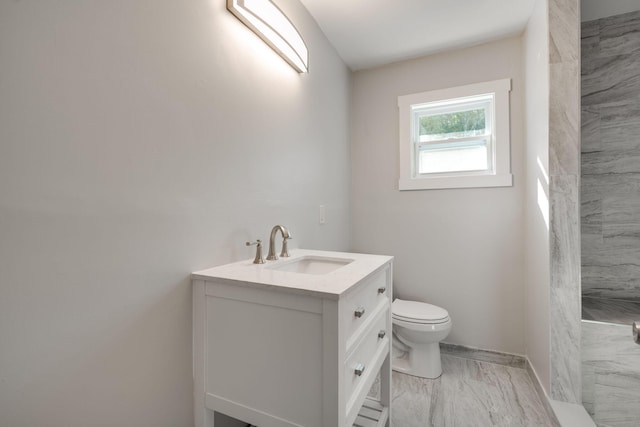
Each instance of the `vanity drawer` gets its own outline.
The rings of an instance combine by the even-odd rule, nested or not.
[[[352,292],[346,296],[341,311],[341,319],[347,341],[347,348],[350,348],[355,338],[356,331],[368,323],[368,319],[380,304],[388,304],[390,290],[388,286],[388,268],[385,268],[368,279]]]
[[[373,325],[365,331],[363,336],[358,345],[352,353],[346,360],[344,374],[345,394],[350,401],[353,393],[358,392],[358,385],[371,375],[375,375],[375,357],[379,352],[383,358],[389,352],[387,351],[380,353],[380,348],[388,345],[391,335],[391,331],[387,329],[389,312],[388,308],[379,312],[379,313],[373,321]]]

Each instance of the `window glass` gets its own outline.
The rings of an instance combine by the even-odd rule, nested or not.
[[[447,113],[425,114],[418,114],[419,130],[419,141],[425,141],[436,140],[440,139],[484,135],[486,132],[486,109],[469,109],[465,111],[460,111]]]
[[[493,108],[493,98],[490,94],[457,100],[449,100],[412,106],[415,156],[414,174],[434,174],[458,172],[477,172],[484,171],[491,172],[494,164],[491,160],[492,142],[491,112]]]

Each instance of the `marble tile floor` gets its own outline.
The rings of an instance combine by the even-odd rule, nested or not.
[[[481,427],[506,426],[510,427],[531,426],[559,426],[555,421],[550,419],[541,402],[530,377],[526,370],[522,368],[460,357],[442,353],[443,374],[440,378],[433,380],[424,379],[400,373],[394,371],[392,376],[393,388],[392,415],[392,425],[396,427]]]
[[[600,298],[582,297],[582,319],[585,320],[619,324],[630,325],[635,321],[640,321],[640,302],[636,301],[629,301]]]

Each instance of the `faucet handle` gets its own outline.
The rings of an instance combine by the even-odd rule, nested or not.
[[[292,238],[292,235],[291,237],[290,233],[288,237],[283,237],[282,249],[280,255],[280,257],[290,257],[290,253],[289,255],[288,250],[287,240]]]
[[[266,263],[262,255],[262,250],[261,239],[260,241],[259,239],[254,242],[245,242],[246,246],[251,246],[256,245],[256,254],[253,263],[256,264],[262,264]]]

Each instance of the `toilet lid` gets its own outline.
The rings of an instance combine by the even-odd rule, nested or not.
[[[392,302],[392,313],[393,317],[402,320],[418,323],[425,323],[441,321],[449,317],[447,310],[437,306],[423,302],[411,301],[397,299]]]

